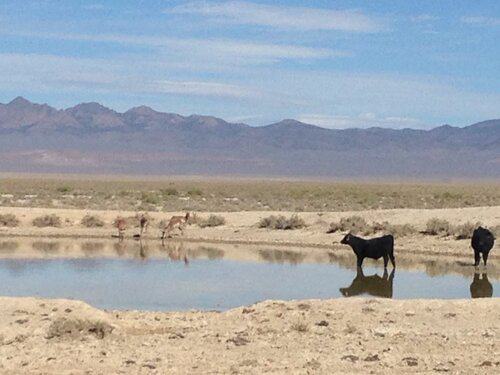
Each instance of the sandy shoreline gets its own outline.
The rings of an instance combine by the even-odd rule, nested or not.
[[[253,373],[364,373],[389,373],[446,372],[464,374],[497,373],[500,367],[498,341],[500,330],[500,299],[467,300],[420,300],[348,299],[289,301],[268,301],[223,312],[175,312],[99,311],[82,302],[63,300],[43,300],[31,298],[0,298],[0,372],[7,374],[27,373],[40,374],[56,373],[65,374],[174,373],[178,374]]]
[[[338,243],[343,233],[326,234],[329,224],[341,218],[355,214],[364,218],[369,222],[386,220],[393,224],[411,224],[421,231],[429,218],[438,218],[447,220],[454,224],[460,224],[466,222],[480,222],[489,226],[500,225],[500,206],[454,209],[431,209],[427,210],[409,209],[375,210],[351,212],[334,212],[322,213],[310,212],[298,213],[308,225],[305,229],[286,231],[260,229],[256,225],[261,218],[274,214],[292,215],[292,212],[247,211],[243,212],[227,212],[215,213],[226,218],[226,225],[210,228],[200,228],[195,225],[188,226],[182,239],[175,236],[174,240],[235,244],[252,244],[284,246],[304,246],[335,250],[343,249]],[[117,216],[133,216],[136,212],[118,211],[100,211],[67,209],[0,207],[0,214],[9,213],[15,214],[20,219],[20,226],[13,228],[0,227],[0,237],[20,236],[25,237],[81,238],[111,238],[117,231],[110,225]],[[435,236],[426,236],[418,234],[396,239],[397,252],[414,254],[467,255],[472,254],[469,240],[457,240]],[[35,228],[30,223],[35,217],[53,213],[62,218],[63,226],[59,228]],[[166,213],[152,212],[150,214],[154,221],[144,239],[158,240],[160,233],[156,226],[159,221],[181,212]],[[81,218],[87,214],[98,215],[108,224],[102,228],[85,228],[80,223]],[[139,232],[135,227],[125,232],[128,238]],[[500,255],[493,251],[490,255],[490,259],[498,259]]]

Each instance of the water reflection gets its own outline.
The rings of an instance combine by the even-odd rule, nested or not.
[[[35,241],[37,242],[33,242],[32,247],[34,250],[39,251],[46,253],[55,253],[59,251],[60,247],[60,243],[58,242],[57,242]]]
[[[489,281],[486,273],[474,273],[473,281],[470,286],[470,292],[472,298],[487,298],[492,297],[493,293],[493,286]]]
[[[284,250],[259,250],[259,254],[262,259],[267,262],[283,264],[284,263],[289,263],[295,265],[299,264],[303,262],[307,254],[294,251]]]
[[[0,252],[3,253],[13,253],[18,249],[19,245],[19,243],[15,241],[1,241],[0,244]]]
[[[367,294],[378,297],[392,298],[393,294],[393,282],[395,274],[395,270],[393,269],[389,277],[386,269],[385,268],[382,278],[377,274],[369,276],[365,276],[362,268],[358,267],[356,275],[349,287],[341,288],[339,290],[344,297],[349,297]]]

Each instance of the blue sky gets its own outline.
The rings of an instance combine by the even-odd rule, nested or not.
[[[60,108],[86,101],[96,101],[120,111],[145,103],[157,110],[185,114],[206,114],[256,125],[292,118],[326,127],[337,128],[374,126],[428,128],[446,123],[461,126],[488,119],[500,118],[500,1],[437,0],[317,1],[117,1],[49,0],[29,1],[1,0],[0,5],[0,102],[7,102],[19,95]]]

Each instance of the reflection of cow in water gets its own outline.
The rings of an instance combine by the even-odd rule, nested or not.
[[[344,297],[348,297],[360,295],[365,293],[374,296],[379,297],[392,298],[393,294],[393,283],[395,272],[394,268],[389,277],[386,269],[385,268],[382,278],[377,274],[369,276],[364,275],[362,268],[358,267],[356,276],[349,287],[339,289],[341,293]]]
[[[482,278],[480,278],[481,274],[475,272],[473,280],[470,286],[471,298],[485,298],[492,297],[493,293],[493,286],[489,281],[486,273],[482,274]]]

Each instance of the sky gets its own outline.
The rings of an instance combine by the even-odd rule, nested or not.
[[[461,126],[500,117],[500,0],[376,0],[370,1],[303,0],[280,1],[40,0],[0,0],[0,102],[5,103],[18,96],[64,109],[81,102],[97,102],[121,112],[141,104],[166,112],[213,115],[234,122],[262,125],[290,118],[329,128],[365,127],[376,126],[398,128],[430,128],[444,124]]]

